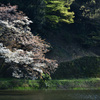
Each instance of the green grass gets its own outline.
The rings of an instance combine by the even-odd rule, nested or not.
[[[85,89],[83,90],[92,89],[99,89],[100,87],[100,78],[86,78],[84,79],[69,79],[65,80],[67,79],[63,80],[54,80],[48,81],[49,87],[50,85],[49,89],[68,89],[77,90],[81,90]]]
[[[41,88],[44,89],[50,89],[54,90],[59,89],[76,90],[89,90],[96,89],[100,89],[100,78],[86,78],[82,79],[72,79],[56,80],[52,80],[46,81],[46,85],[47,83],[48,88]],[[40,86],[39,80],[31,80],[15,79],[8,79],[0,78],[0,90],[34,90],[41,89]]]
[[[31,80],[17,79],[12,79],[8,78],[10,79],[6,78],[8,79],[0,78],[0,89],[4,90],[5,89],[19,90],[27,90],[38,89],[39,87],[39,85],[38,80]]]

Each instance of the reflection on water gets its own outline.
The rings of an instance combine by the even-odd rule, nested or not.
[[[53,91],[49,90],[46,90],[42,91],[16,91],[18,92],[14,91],[5,91],[7,92],[3,91],[0,91],[0,100],[100,100],[100,90],[90,90],[92,91],[86,90],[88,91],[84,90],[82,91],[78,91],[74,90],[76,91],[70,90],[55,90]]]

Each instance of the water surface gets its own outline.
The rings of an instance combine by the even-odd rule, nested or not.
[[[74,90],[40,90],[42,91],[36,90],[38,91],[0,91],[0,100],[100,100],[100,90],[78,90],[80,91]]]

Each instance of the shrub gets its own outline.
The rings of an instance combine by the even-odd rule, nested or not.
[[[87,78],[92,77],[100,77],[100,57],[82,57],[84,58],[77,59],[73,61],[67,62],[65,62],[61,63],[56,71],[52,76],[53,79],[59,79],[74,78],[84,78],[89,77]]]

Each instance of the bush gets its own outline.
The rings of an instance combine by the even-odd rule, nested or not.
[[[46,74],[42,74],[42,77],[39,82],[39,88],[48,88],[49,87],[47,81],[51,79],[50,74],[49,76],[46,72]]]
[[[100,57],[82,57],[84,58],[77,59],[73,61],[67,62],[65,62],[61,63],[56,71],[52,76],[53,79],[59,79],[74,78],[84,78],[89,77],[87,78],[92,77],[100,77]]]

